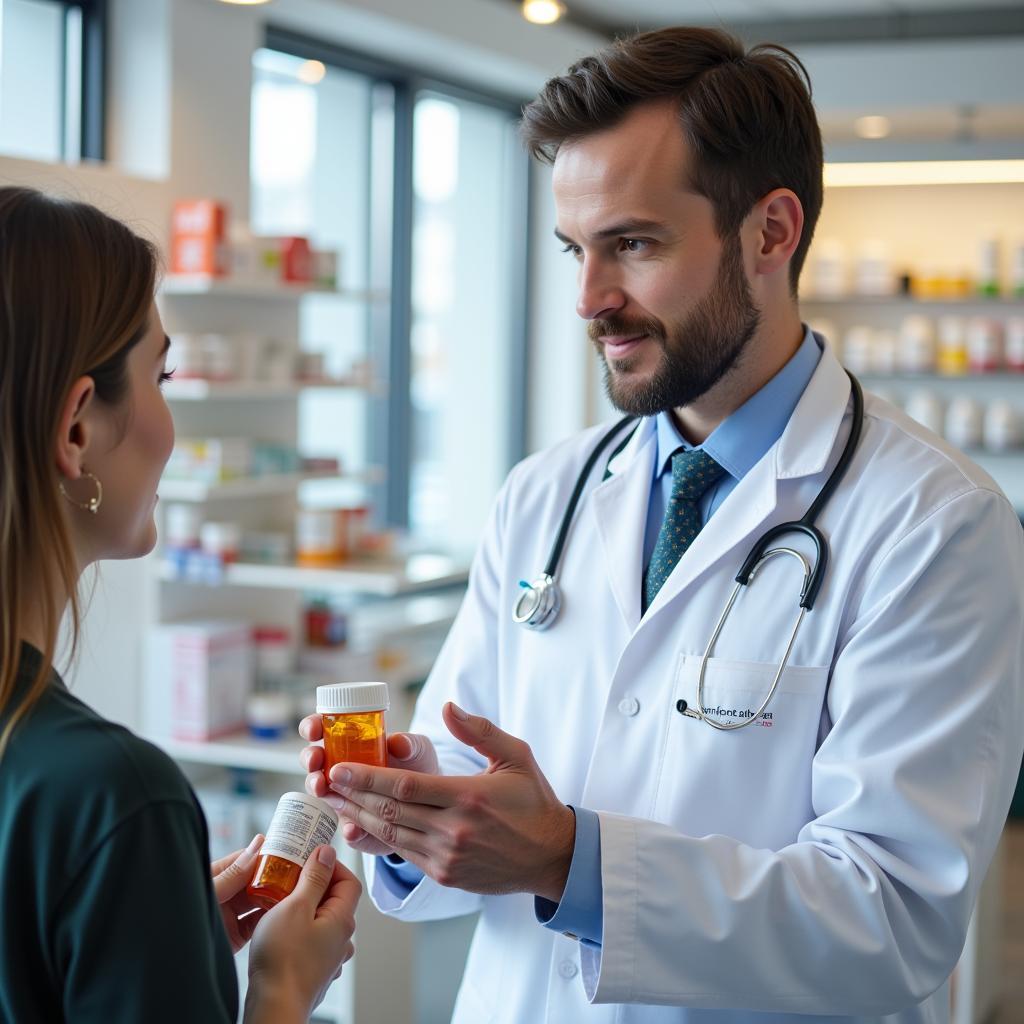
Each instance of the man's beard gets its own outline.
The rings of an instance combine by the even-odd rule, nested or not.
[[[591,321],[587,330],[604,362],[604,385],[608,397],[617,408],[629,414],[647,416],[689,405],[705,394],[736,366],[760,322],[760,313],[753,302],[742,264],[742,254],[738,235],[734,235],[723,244],[717,278],[709,291],[678,324],[666,325],[652,318],[632,320],[613,318]],[[663,348],[662,357],[652,376],[635,380],[633,372],[641,357],[630,356],[615,360],[614,371],[609,364],[599,338],[604,335],[636,336],[646,334]]]

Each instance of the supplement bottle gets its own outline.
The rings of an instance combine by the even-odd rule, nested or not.
[[[316,847],[330,843],[337,829],[338,819],[334,809],[324,801],[304,793],[288,792],[280,798],[265,839],[254,875],[246,890],[256,905],[269,909],[294,890],[305,862]]]
[[[322,718],[325,757],[324,776],[330,781],[329,773],[332,766],[341,762],[356,762],[383,767],[387,765],[385,713],[389,707],[388,685],[380,682],[357,683],[317,686],[317,712]]]

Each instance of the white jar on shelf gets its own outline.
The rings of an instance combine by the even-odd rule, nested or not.
[[[880,375],[887,376],[895,374],[899,368],[899,340],[896,330],[884,328],[875,331],[872,349],[872,371]]]
[[[868,240],[863,243],[859,252],[856,265],[854,290],[856,294],[869,296],[890,295],[896,291],[895,278],[887,244],[881,240]]]
[[[935,371],[937,355],[937,341],[934,323],[931,318],[920,315],[912,315],[904,318],[900,326],[898,349],[898,364],[901,372],[915,374],[927,374]]]
[[[821,239],[814,244],[810,292],[814,297],[835,298],[844,296],[847,292],[847,256],[843,243],[836,239]]]
[[[987,317],[975,317],[968,322],[966,339],[968,366],[971,372],[993,372],[1003,368],[1003,343],[1001,326],[998,321]]]
[[[165,546],[172,548],[189,549],[199,547],[202,520],[201,507],[191,504],[174,503],[166,506],[164,510],[164,522],[163,539]]]
[[[984,412],[980,403],[972,398],[961,396],[953,399],[948,408],[945,420],[945,437],[954,446],[966,450],[979,448],[982,444],[984,436]]]
[[[873,357],[874,341],[874,331],[866,325],[857,324],[850,327],[844,336],[842,344],[842,353],[844,363],[849,370],[856,375],[868,374],[874,372],[874,361]]]
[[[1008,451],[1020,447],[1022,439],[1020,415],[1012,403],[1004,399],[998,399],[989,403],[984,416],[984,445],[986,449],[996,452]]]
[[[968,366],[966,321],[962,318],[957,316],[943,316],[937,322],[937,365],[940,373],[949,376],[960,376],[966,374]]]
[[[1024,317],[1009,317],[1005,323],[1004,346],[1004,355],[1005,365],[1008,370],[1019,372],[1024,372]]]

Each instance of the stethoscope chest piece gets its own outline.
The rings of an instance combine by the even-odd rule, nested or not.
[[[549,574],[542,574],[530,584],[520,580],[521,592],[514,606],[513,617],[515,622],[535,630],[545,630],[556,620],[561,604],[560,591],[554,579]]]

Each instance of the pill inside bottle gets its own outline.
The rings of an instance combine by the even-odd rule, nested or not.
[[[330,843],[338,827],[338,818],[332,807],[322,800],[300,792],[287,792],[280,798],[266,835],[254,875],[247,888],[248,895],[256,905],[270,909],[294,890],[304,864],[316,847]]]
[[[317,686],[317,711],[322,718],[325,755],[324,775],[330,783],[329,771],[333,765],[343,762],[354,762],[383,767],[387,765],[385,714],[390,705],[387,684],[381,681]]]

